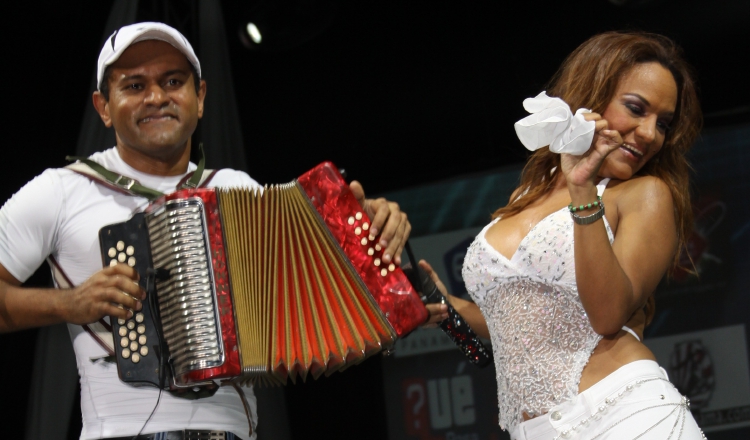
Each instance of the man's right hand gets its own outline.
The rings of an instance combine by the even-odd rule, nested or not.
[[[20,287],[21,282],[11,275],[4,266],[0,265],[0,333],[67,322],[75,324],[90,324],[106,316],[127,319],[135,311],[141,310],[146,294],[138,284],[139,276],[136,270],[122,263],[98,271],[81,285],[71,289],[45,289]]]
[[[138,285],[139,275],[134,268],[121,263],[114,266],[107,267],[97,272],[78,287],[61,291],[65,297],[65,303],[63,314],[64,321],[75,324],[88,324],[96,321],[105,316],[127,319],[133,316],[133,312],[142,309],[142,302],[146,297],[146,292]]]

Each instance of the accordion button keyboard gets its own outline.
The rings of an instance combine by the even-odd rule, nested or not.
[[[146,356],[148,353],[148,347],[146,346],[141,346],[139,352],[141,356]]]
[[[126,254],[121,252],[120,254],[119,252],[117,259],[120,263],[124,263],[125,262],[127,258]]]
[[[114,266],[118,264],[118,263],[116,259],[112,259],[109,264],[109,266]]]
[[[137,335],[135,331],[130,331],[128,337],[131,341],[134,341],[137,337]]]
[[[138,326],[137,329],[136,329],[139,334],[144,334],[146,329],[145,325],[142,324]]]
[[[131,245],[126,248],[126,253],[128,256],[132,256],[134,254],[135,250],[134,246]]]
[[[118,323],[120,326],[125,325],[125,320],[121,318],[118,318]]]
[[[108,249],[108,255],[110,258],[114,258],[117,254],[116,248],[112,247]]]
[[[122,347],[127,347],[129,343],[129,341],[127,337],[122,337],[120,341],[121,348]]]
[[[137,342],[136,341],[132,341],[130,344],[130,347],[131,351],[135,351],[138,350],[139,346]]]
[[[136,263],[136,259],[134,257],[130,257],[129,259],[128,257],[128,261],[127,263],[130,267],[134,267]]]
[[[132,352],[131,359],[133,363],[137,363],[140,362],[140,355],[137,353],[133,353]]]
[[[144,321],[144,317],[143,313],[137,313],[135,316],[135,321],[139,323],[141,323]]]
[[[142,335],[138,337],[138,340],[139,344],[144,345],[146,344],[147,340],[147,339],[146,335]]]
[[[122,241],[118,241],[116,244],[116,248],[119,252],[120,251],[124,250],[125,246],[124,242]]]
[[[118,331],[119,336],[121,336],[122,337],[127,335],[127,329],[124,327],[120,327]],[[121,323],[120,325],[122,325]]]
[[[128,330],[133,330],[135,327],[135,322],[132,320],[128,320],[126,326]]]
[[[124,348],[121,353],[123,358],[124,358],[126,359],[130,357],[131,353],[129,349],[128,348]]]

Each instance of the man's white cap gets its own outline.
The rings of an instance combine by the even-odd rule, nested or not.
[[[182,52],[195,69],[200,79],[201,70],[199,61],[192,47],[185,37],[177,30],[163,23],[151,22],[143,22],[125,26],[114,32],[105,42],[98,59],[97,82],[97,89],[101,90],[104,73],[107,67],[115,62],[130,45],[145,40],[160,40],[170,44]]]

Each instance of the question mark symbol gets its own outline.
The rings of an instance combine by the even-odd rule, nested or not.
[[[413,407],[413,414],[417,415],[424,406],[425,395],[424,388],[422,384],[411,384],[407,389],[407,399],[411,399],[413,394],[417,394],[417,399]],[[415,417],[414,420],[414,429],[420,429],[420,422],[419,418]]]

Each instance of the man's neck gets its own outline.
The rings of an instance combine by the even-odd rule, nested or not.
[[[189,142],[186,146],[174,154],[162,156],[152,155],[148,155],[133,149],[122,146],[118,144],[116,148],[121,159],[128,165],[138,171],[148,174],[159,176],[172,176],[185,174],[187,172],[190,156],[190,146]]]

